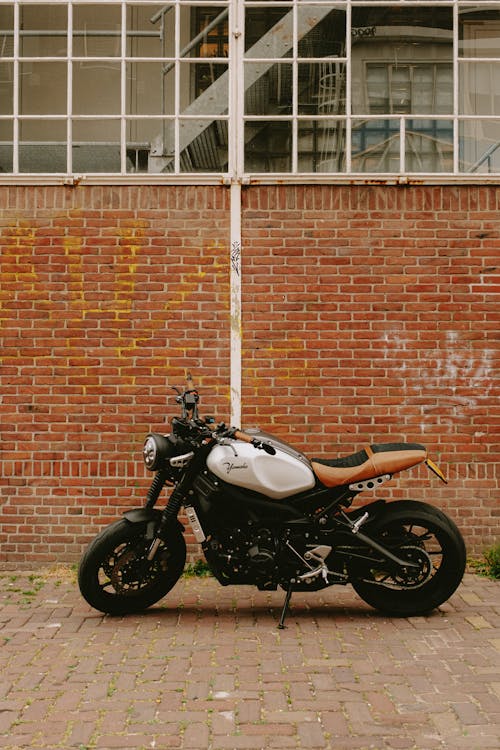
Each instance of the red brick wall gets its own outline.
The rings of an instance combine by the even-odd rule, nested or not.
[[[172,416],[178,410],[167,386],[183,384],[186,368],[193,368],[201,388],[214,396],[208,401],[224,416],[228,414],[229,375],[228,294],[228,190],[217,188],[167,188],[0,188],[1,270],[0,318],[2,328],[0,522],[0,564],[31,564],[78,559],[84,542],[129,506],[142,505],[151,477],[142,466],[141,451],[144,435],[151,429],[165,429],[165,415]]]
[[[460,523],[471,549],[479,550],[500,537],[498,355],[500,268],[500,190],[495,187],[400,187],[368,186],[303,188],[278,186],[245,191],[243,272],[244,286],[244,422],[257,422],[317,456],[352,452],[365,442],[412,441],[425,443],[451,480],[446,488],[422,466],[403,475],[380,495],[423,499],[441,506]]]
[[[425,442],[451,478],[444,488],[421,467],[395,482],[385,495],[424,498],[448,510],[458,521],[475,551],[499,537],[497,434],[499,392],[494,390],[498,351],[496,346],[499,237],[499,189],[492,187],[289,187],[248,187],[243,194],[243,424],[269,427],[314,455],[347,453],[367,441],[408,440]],[[1,368],[0,567],[78,559],[83,544],[104,524],[118,516],[124,508],[142,504],[150,477],[143,469],[140,453],[145,432],[165,427],[165,416],[177,412],[166,386],[181,383],[187,367],[195,371],[205,408],[226,420],[229,410],[229,191],[222,187],[0,187],[1,288],[0,292]]]

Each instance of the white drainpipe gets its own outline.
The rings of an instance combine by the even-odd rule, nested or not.
[[[231,233],[230,252],[230,334],[230,390],[231,412],[231,425],[241,427],[241,359],[242,335],[241,286],[241,183],[234,180],[230,188],[230,229]]]
[[[230,3],[229,16],[231,59],[237,61],[237,65],[230,68],[229,156],[231,167],[230,202],[230,415],[231,425],[241,427],[242,379],[242,307],[241,303],[242,273],[241,259],[242,255],[241,219],[242,206],[241,197],[241,187],[244,168],[244,141],[243,136],[244,88],[242,84],[244,79],[243,60],[244,51],[243,42],[243,32],[245,19],[243,2]]]

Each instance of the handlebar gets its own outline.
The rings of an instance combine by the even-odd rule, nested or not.
[[[234,439],[242,441],[248,443],[252,445],[257,449],[263,450],[270,455],[275,455],[276,451],[274,447],[256,438],[251,436],[244,432],[237,429],[231,432]]]
[[[200,438],[205,439],[210,436],[215,439],[227,437],[245,442],[254,446],[256,449],[263,450],[270,455],[275,455],[276,451],[274,447],[236,428],[227,429],[223,422],[215,431],[209,430],[207,421],[198,418],[198,408],[199,396],[194,384],[190,371],[186,372],[186,389],[182,392],[177,388],[173,387],[177,394],[176,401],[182,405],[182,419],[188,421],[191,429],[194,428],[198,431]]]
[[[254,438],[240,430],[234,430],[232,435],[235,439],[248,443],[252,444]]]

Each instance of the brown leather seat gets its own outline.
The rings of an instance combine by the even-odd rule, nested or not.
[[[312,467],[315,474],[321,483],[328,487],[333,487],[374,478],[386,474],[392,474],[409,468],[422,462],[427,459],[427,451],[425,447],[419,444],[403,443],[392,443],[368,446],[359,452],[343,458],[327,460],[316,458],[312,460]]]

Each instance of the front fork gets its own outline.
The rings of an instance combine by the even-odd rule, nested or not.
[[[160,523],[156,532],[156,535],[148,551],[147,558],[148,562],[153,560],[160,545],[164,534],[170,523],[177,518],[179,512],[182,504],[183,498],[182,485],[183,483],[182,478],[172,492],[162,513]],[[154,507],[163,488],[167,477],[167,472],[160,470],[155,476],[147,494],[146,508],[150,509]]]
[[[159,470],[155,475],[148,491],[146,498],[146,503],[145,507],[149,509],[153,508],[157,501],[167,479],[168,475],[166,470]]]

